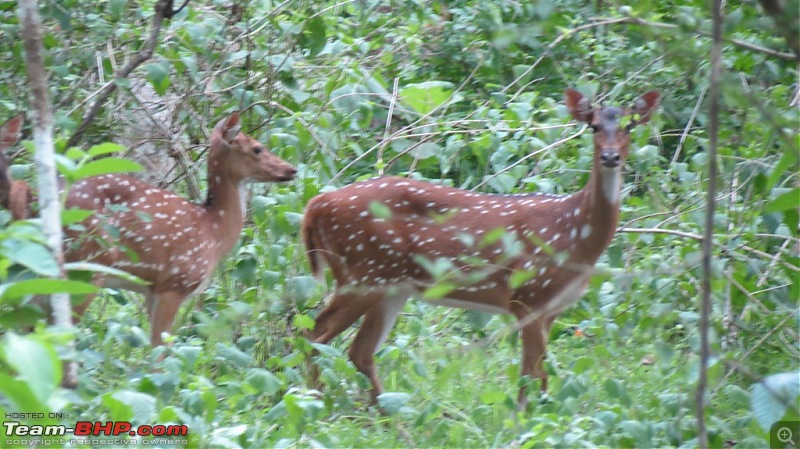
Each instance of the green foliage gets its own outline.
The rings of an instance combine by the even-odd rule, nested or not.
[[[34,295],[60,290],[80,295],[92,291],[86,273],[71,281],[40,281],[57,270],[34,221],[12,223],[0,213],[0,323],[13,328],[0,339],[0,413],[68,411],[71,420],[132,419],[139,424],[185,423],[190,429],[188,447],[694,447],[697,435],[694,394],[699,362],[700,239],[707,180],[709,39],[696,32],[711,30],[707,4],[693,0],[615,5],[570,0],[526,2],[193,2],[164,25],[154,56],[124,80],[85,133],[81,148],[63,149],[99,89],[141,49],[149,34],[154,2],[119,0],[99,4],[69,0],[41,5],[60,156],[57,165],[69,183],[93,174],[137,170],[112,141],[126,131],[124,117],[141,106],[133,82],[146,81],[165,104],[179,97],[174,126],[185,134],[184,159],[203,188],[204,143],[212,123],[234,109],[243,111],[243,128],[300,169],[296,182],[254,189],[249,220],[239,244],[204,293],[181,310],[170,349],[150,350],[137,296],[113,291],[95,303],[83,319],[74,357],[81,362],[81,385],[73,394],[60,389],[59,344],[72,337],[38,323],[33,333],[20,337],[20,325],[33,323]],[[561,102],[567,86],[626,107],[643,91],[660,90],[663,107],[648,125],[634,130],[623,192],[621,226],[645,232],[619,232],[601,261],[584,300],[556,319],[548,348],[549,393],[523,412],[515,412],[516,392],[520,348],[507,317],[482,317],[411,300],[376,358],[387,392],[378,399],[387,417],[369,405],[368,382],[346,358],[347,338],[312,347],[299,334],[310,328],[329,283],[312,278],[298,233],[304,207],[317,193],[380,174],[394,174],[489,193],[572,193],[584,186],[591,166],[591,133],[575,126]],[[723,95],[720,134],[720,194],[715,219],[712,344],[707,416],[712,448],[737,440],[737,447],[765,447],[771,420],[797,417],[798,323],[798,154],[797,63],[732,43],[734,39],[785,53],[784,39],[754,2],[726,4]],[[0,3],[0,59],[0,120],[27,109],[24,59],[14,1]],[[439,280],[425,295],[437,299],[465,280],[448,260],[419,261]],[[473,245],[501,242],[510,253],[518,245],[500,228]],[[391,210],[375,201],[369,211],[376,218],[390,218]],[[524,269],[512,275],[511,288],[536,276]],[[309,357],[319,369],[318,386],[307,380]],[[628,18],[678,26],[668,27],[622,22]],[[25,152],[12,171],[28,173]],[[81,264],[69,270],[96,272],[105,268]],[[64,214],[64,224],[80,222],[80,213]]]

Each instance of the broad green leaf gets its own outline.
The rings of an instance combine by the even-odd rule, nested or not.
[[[392,212],[390,208],[384,204],[378,201],[369,201],[368,207],[370,214],[374,217],[380,219],[390,219],[392,216]]]
[[[121,278],[127,282],[129,282],[140,285],[146,285],[150,283],[125,271],[104,265],[90,262],[81,261],[79,262],[70,262],[63,264],[66,271],[87,271],[97,273],[105,274]]]
[[[126,150],[124,146],[114,143],[106,142],[101,144],[92,146],[88,151],[88,153],[91,157],[95,157],[108,154],[122,152]]]
[[[85,178],[104,174],[133,172],[142,170],[142,166],[136,162],[130,160],[117,158],[108,157],[101,159],[87,162],[76,169],[72,174],[73,179],[77,180]]]
[[[377,397],[379,407],[388,415],[394,415],[409,401],[410,397],[408,394],[399,392],[386,392]]]
[[[135,391],[125,390],[121,390],[104,395],[102,401],[108,408],[110,418],[116,421],[129,421],[133,419],[137,422],[145,422],[156,413],[156,402],[155,398],[149,395]]]
[[[110,0],[110,11],[115,20],[120,20],[123,18],[127,4],[127,0]]]
[[[12,261],[28,268],[34,272],[43,276],[56,276],[60,273],[55,260],[50,252],[44,245],[26,240],[8,239],[2,242],[0,249],[5,257]]]
[[[308,275],[296,276],[287,280],[286,290],[292,294],[294,300],[303,303],[307,301],[313,297],[319,284],[316,278]]]
[[[796,152],[789,149],[785,151],[769,176],[766,183],[766,188],[771,189],[781,178],[786,175],[793,165],[797,162],[798,156]]]
[[[48,348],[42,343],[31,338],[10,333],[5,336],[3,344],[3,351],[5,360],[28,386],[31,391],[40,403],[46,403],[55,390],[61,377],[61,365],[57,354],[52,348]]]
[[[171,84],[169,76],[170,72],[169,64],[165,61],[161,61],[159,62],[151,63],[145,66],[145,69],[147,73],[147,78],[156,92],[160,95],[164,95]]]
[[[281,380],[271,372],[264,369],[256,368],[252,368],[247,371],[245,378],[250,385],[260,392],[270,395],[276,393],[284,386]]]
[[[458,287],[454,284],[446,281],[439,281],[425,290],[423,293],[423,297],[427,299],[435,299],[445,297],[451,292],[455,290]]]
[[[13,377],[0,370],[0,394],[17,410],[45,410],[46,408],[42,401],[38,400],[29,383],[17,377]],[[4,351],[8,350],[4,346]]]
[[[400,90],[400,98],[403,103],[415,111],[422,115],[428,114],[446,103],[451,98],[452,92],[452,83],[440,81],[429,81],[416,84],[411,84]]]
[[[767,432],[773,423],[782,419],[787,409],[787,404],[797,404],[798,396],[800,393],[800,372],[789,372],[769,376],[765,378],[760,382],[754,385],[751,396],[751,408],[756,419],[760,426]]]
[[[313,329],[315,325],[315,321],[309,316],[304,314],[295,314],[292,321],[294,327],[298,329],[309,329],[309,330]]]
[[[531,270],[515,270],[509,278],[509,287],[513,289],[517,289],[529,280],[534,278],[537,274]]]
[[[789,209],[795,209],[800,207],[800,188],[795,188],[778,196],[770,201],[764,208],[764,212],[767,213],[782,211]]]
[[[485,404],[489,405],[503,403],[508,398],[507,394],[501,391],[487,391],[480,394],[480,401]]]
[[[342,356],[342,352],[338,349],[329,345],[318,343],[312,343],[311,346],[321,354],[325,355],[325,356],[334,358]]]
[[[217,353],[217,358],[219,359],[228,361],[241,368],[245,368],[251,366],[252,362],[252,358],[251,356],[232,346],[220,343],[217,343],[216,347]]]
[[[61,214],[61,221],[63,226],[66,227],[76,223],[79,223],[93,215],[95,211],[80,209],[62,209]]]
[[[59,279],[31,279],[13,283],[0,285],[0,298],[5,299],[11,299],[31,295],[48,295],[56,293],[65,293],[77,295],[94,293],[98,291],[97,287],[88,283],[78,281]]]
[[[302,34],[298,40],[302,48],[308,50],[311,57],[315,56],[326,46],[326,30],[325,23],[320,15],[305,21]]]

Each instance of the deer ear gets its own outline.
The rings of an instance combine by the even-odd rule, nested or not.
[[[637,99],[634,103],[632,110],[632,112],[639,115],[640,117],[636,123],[641,124],[647,123],[650,120],[652,112],[658,107],[660,100],[660,93],[656,91],[650,91]]]
[[[18,140],[23,123],[25,118],[24,114],[18,114],[18,115],[10,119],[0,127],[0,151],[10,148]]]
[[[220,135],[226,143],[231,144],[239,133],[240,131],[239,116],[239,112],[235,111],[226,119],[224,119],[218,123],[214,130],[220,134]]]
[[[576,120],[587,123],[591,123],[592,119],[592,113],[593,111],[588,99],[587,99],[580,93],[572,89],[567,89],[565,92],[565,103],[570,113]]]

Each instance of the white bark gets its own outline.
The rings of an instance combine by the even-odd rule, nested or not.
[[[60,203],[58,197],[57,174],[55,164],[53,140],[53,118],[48,93],[48,80],[44,65],[44,49],[42,43],[41,21],[36,0],[19,0],[18,4],[19,14],[22,25],[32,113],[32,120],[34,128],[33,136],[35,147],[34,161],[37,168],[40,214],[43,232],[47,239],[48,246],[59,266],[59,277],[64,278],[62,243],[62,229],[60,219]],[[51,298],[51,321],[55,326],[70,329],[72,325],[72,315],[69,294],[53,294]],[[77,383],[77,371],[74,363],[65,364],[64,385],[73,386]]]

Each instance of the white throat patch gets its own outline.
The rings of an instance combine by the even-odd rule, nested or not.
[[[620,197],[620,184],[621,168],[618,167],[613,169],[603,168],[601,170],[601,186],[603,194],[607,201],[611,204],[618,204]]]

